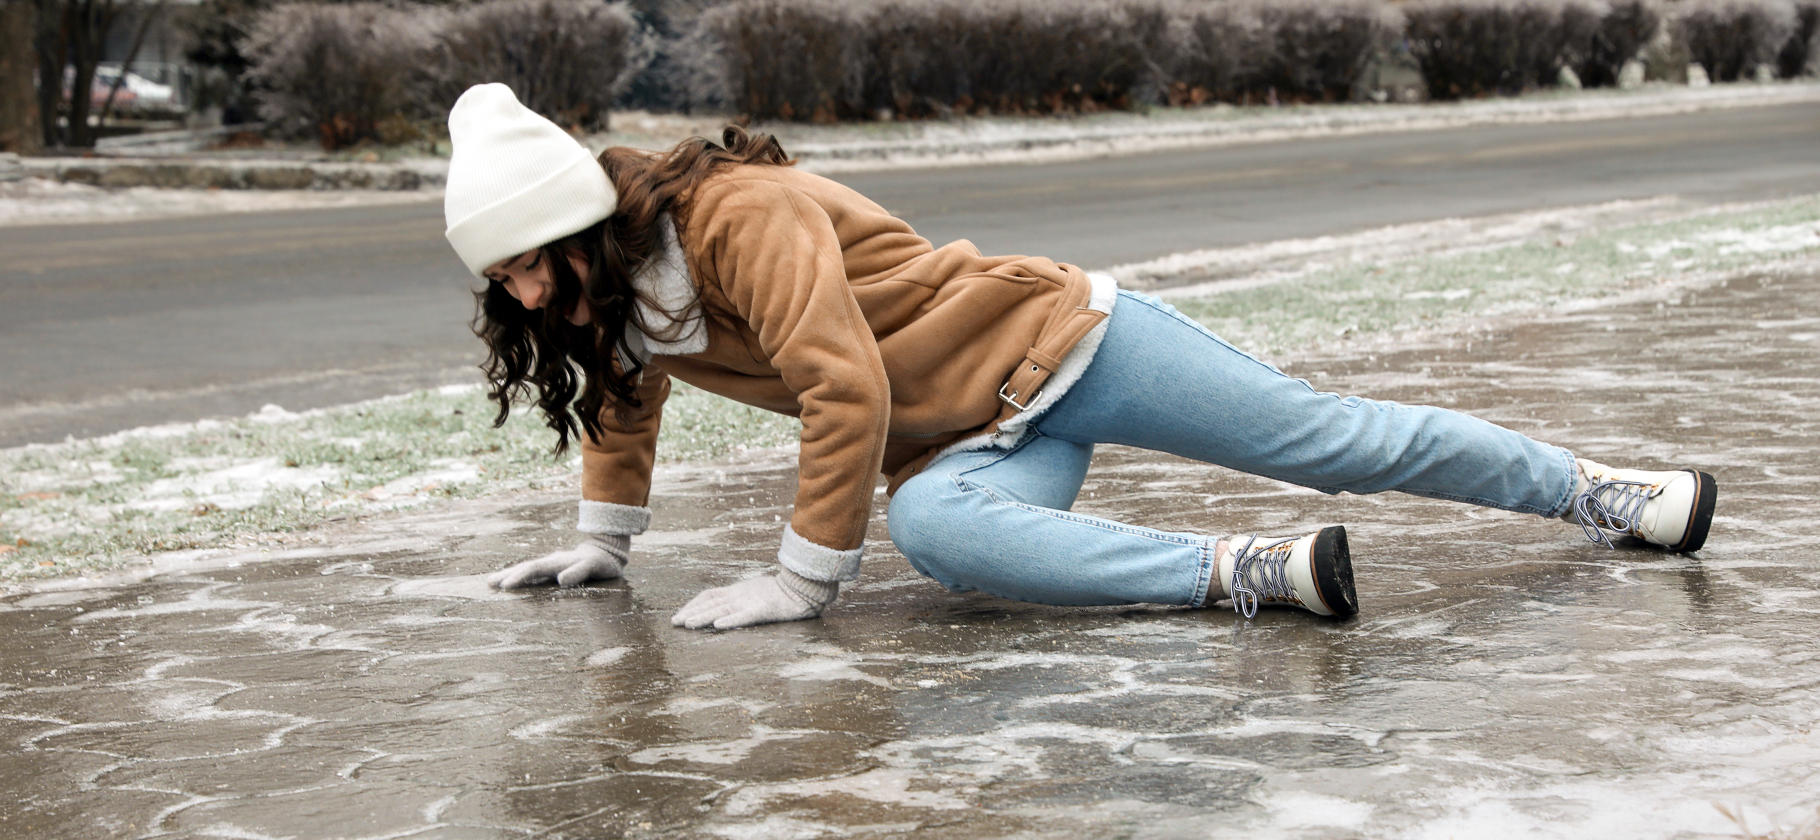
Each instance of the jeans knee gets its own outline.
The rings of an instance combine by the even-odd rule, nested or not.
[[[889,504],[886,523],[888,534],[895,546],[920,573],[931,576],[932,563],[942,552],[940,546],[942,541],[940,524],[942,503],[932,483],[943,479],[927,475],[918,477],[902,485]]]

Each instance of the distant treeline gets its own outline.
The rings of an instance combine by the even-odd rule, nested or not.
[[[680,16],[599,0],[488,0],[464,7],[370,2],[277,5],[258,15],[240,44],[262,115],[286,132],[318,136],[330,147],[371,139],[392,142],[409,139],[441,119],[459,91],[478,81],[506,81],[533,108],[577,130],[601,128],[614,104],[661,110],[725,109],[756,119],[833,121],[918,118],[959,114],[1054,114],[1171,104],[1370,101],[1482,97],[1558,85],[1608,86],[1649,78],[1685,82],[1694,64],[1712,81],[1793,77],[1816,72],[1820,0],[1010,0],[729,0]]]

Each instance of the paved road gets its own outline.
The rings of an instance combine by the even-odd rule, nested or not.
[[[442,239],[439,205],[366,208],[0,230],[0,447],[252,410],[269,401],[300,410],[471,378],[479,344],[464,329],[472,308],[465,274]],[[1765,198],[1820,191],[1820,103],[1641,119],[1494,127],[1286,142],[1030,167],[974,168],[843,176],[938,242],[968,237],[987,252],[1040,253],[1095,268],[1197,248],[1337,233],[1395,223],[1676,194],[1699,201]]]

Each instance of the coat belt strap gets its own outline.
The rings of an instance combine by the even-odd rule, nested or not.
[[[1046,330],[1041,340],[1027,352],[1026,356],[1012,372],[999,391],[998,396],[1005,405],[999,418],[1001,422],[1029,408],[1041,396],[1043,385],[1061,364],[1063,358],[1083,338],[1106,317],[1105,313],[1082,307],[1069,313],[1058,327]]]

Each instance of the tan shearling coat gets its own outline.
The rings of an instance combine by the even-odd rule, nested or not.
[[[989,431],[1016,411],[999,394],[1027,403],[1072,347],[1105,316],[1087,307],[1091,285],[1081,269],[1037,257],[983,256],[966,240],[936,248],[882,208],[844,185],[788,167],[748,164],[713,174],[685,199],[686,227],[679,231],[681,251],[706,312],[707,344],[703,352],[652,358],[639,392],[647,407],[629,427],[605,411],[603,437],[583,444],[583,499],[642,508],[648,503],[656,441],[670,376],[749,405],[798,417],[802,424],[798,490],[790,526],[799,537],[838,552],[860,548],[871,516],[876,475],[883,470],[893,491],[950,442]]]

